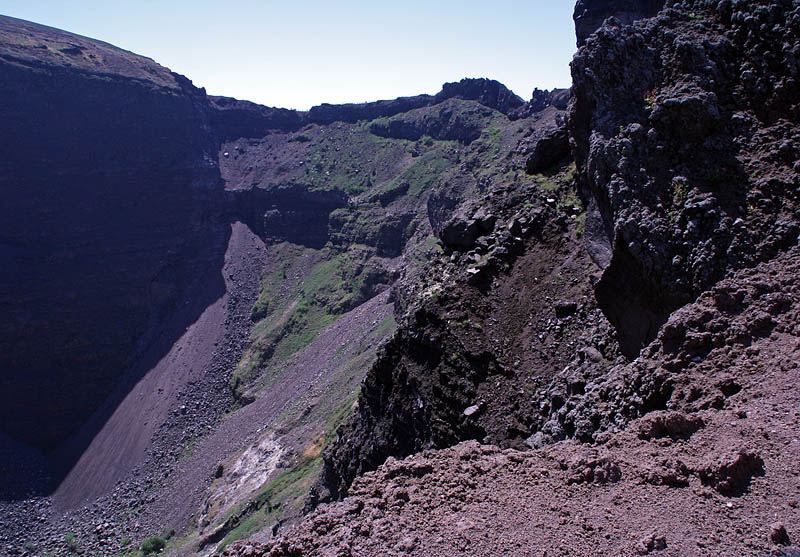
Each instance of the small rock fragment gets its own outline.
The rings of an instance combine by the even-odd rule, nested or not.
[[[470,417],[471,416],[475,414],[479,411],[480,407],[479,405],[474,405],[467,407],[463,412],[464,416]]]
[[[657,535],[656,533],[652,533],[639,540],[635,546],[635,551],[640,555],[646,555],[655,551],[659,551],[667,548],[666,540],[664,536]]]
[[[569,316],[573,314],[577,311],[577,305],[575,302],[567,301],[560,301],[555,304],[555,313],[558,318],[563,318]]]
[[[780,522],[775,522],[770,527],[770,533],[769,538],[772,543],[779,545],[788,546],[791,542],[784,524]]]

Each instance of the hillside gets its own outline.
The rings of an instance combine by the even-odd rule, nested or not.
[[[320,105],[304,113],[210,95],[156,63],[101,42],[0,16],[0,141],[9,155],[0,164],[0,188],[8,201],[0,211],[0,249],[8,263],[0,272],[0,413],[0,546],[5,555],[111,555],[137,557],[162,544],[170,555],[639,555],[794,555],[800,534],[800,415],[797,411],[800,302],[797,280],[800,250],[800,118],[798,80],[800,4],[795,0],[580,0],[574,9],[578,51],[572,62],[572,90],[534,91],[528,102],[489,78],[446,83],[439,93],[362,104]]]
[[[66,534],[82,551],[105,552],[174,528],[182,536],[176,546],[208,552],[265,527],[297,518],[322,464],[321,453],[353,406],[362,379],[410,303],[429,264],[444,250],[434,235],[444,230],[459,241],[462,204],[506,181],[558,197],[559,181],[543,176],[534,181],[524,174],[527,145],[563,122],[564,96],[540,92],[537,106],[527,103],[496,82],[484,79],[447,84],[439,94],[359,105],[323,105],[305,113],[264,107],[232,99],[211,96],[151,61],[93,40],[3,17],[4,96],[20,105],[8,113],[3,142],[18,144],[2,181],[11,202],[3,232],[13,265],[3,270],[7,311],[4,396],[9,398],[3,423],[2,535],[11,555],[32,547],[64,554]],[[40,310],[41,329],[22,319]],[[563,140],[554,162],[567,156]],[[36,97],[21,95],[26,87],[37,91]]]

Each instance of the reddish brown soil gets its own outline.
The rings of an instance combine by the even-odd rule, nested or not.
[[[616,434],[608,432],[595,445],[566,440],[537,451],[522,452],[469,442],[442,451],[427,451],[400,461],[390,458],[380,469],[355,480],[347,500],[321,507],[277,540],[263,545],[248,542],[225,550],[224,555],[625,555],[793,555],[800,536],[800,414],[797,397],[800,374],[800,288],[795,279],[800,268],[800,250],[796,248],[775,261],[735,275],[672,316],[661,335],[637,361],[611,373],[620,379],[649,366],[666,372],[677,387],[668,410],[651,411]],[[714,328],[726,341],[676,367],[675,362],[694,354],[691,342],[672,348],[674,331],[682,330],[688,339]]]

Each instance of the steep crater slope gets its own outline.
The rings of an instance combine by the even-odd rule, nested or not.
[[[524,172],[528,144],[557,128],[564,114],[544,99],[536,110],[525,107],[529,115],[514,119],[476,101],[450,97],[436,104],[357,123],[310,124],[287,134],[274,133],[259,139],[240,139],[223,144],[220,161],[227,188],[259,194],[292,189],[303,183],[320,195],[333,191],[347,192],[348,204],[332,212],[328,224],[328,242],[321,248],[276,240],[269,242],[261,293],[251,313],[255,324],[244,356],[231,378],[231,386],[241,401],[264,408],[282,396],[286,383],[309,372],[296,365],[311,354],[325,354],[330,330],[341,336],[341,348],[323,367],[322,377],[330,384],[325,396],[307,395],[266,428],[285,451],[279,469],[249,496],[248,503],[216,527],[214,521],[221,514],[212,507],[208,524],[198,524],[196,543],[205,550],[255,533],[260,537],[298,518],[308,489],[324,465],[321,452],[336,440],[336,427],[354,410],[364,373],[385,357],[375,346],[343,367],[336,363],[350,344],[351,316],[391,286],[396,318],[405,314],[410,306],[440,288],[438,284],[461,265],[442,266],[452,255],[452,246],[439,244],[434,234],[446,229],[456,242],[476,249],[462,260],[477,263],[475,279],[482,284],[515,256],[494,242],[507,242],[516,253],[523,240],[513,234],[533,234],[545,225],[546,219],[536,214],[529,226],[525,217],[511,231],[488,237],[493,225],[482,232],[459,231],[478,211],[490,212],[501,203],[512,206],[520,202],[519,188],[537,194],[552,216],[563,216],[547,233],[553,239],[581,213],[579,200],[562,186],[571,170],[568,160],[560,160],[560,172],[530,178]],[[541,279],[568,282],[569,271],[591,266],[585,256],[558,268],[542,270]],[[295,220],[292,211],[274,208],[259,216],[267,229],[277,222]],[[464,338],[479,332],[480,320],[454,314],[452,327],[463,329]],[[425,132],[410,137],[385,131],[395,122],[410,127],[422,126]],[[545,358],[556,350],[554,323],[550,323],[553,337],[539,339]],[[502,313],[487,302],[479,318],[499,321]],[[393,319],[380,326],[384,340],[394,331]],[[535,380],[530,371],[517,379],[520,388]],[[492,200],[482,210],[475,199],[480,195]],[[526,435],[524,431],[511,434],[519,444]],[[499,424],[498,439],[510,435]],[[548,259],[544,253],[535,253],[530,259]],[[522,273],[515,278],[521,284],[529,282]],[[510,284],[497,298],[511,295]],[[567,254],[575,240],[560,247]],[[434,131],[452,130],[446,137]],[[469,339],[475,347],[481,336]],[[486,221],[501,217],[486,214]]]
[[[524,178],[525,145],[562,120],[563,99],[542,91],[528,104],[494,80],[472,79],[445,85],[439,94],[359,105],[323,106],[304,114],[213,96],[153,62],[96,41],[3,17],[2,90],[7,126],[0,135],[7,152],[0,179],[10,201],[4,208],[2,247],[9,263],[2,273],[4,358],[3,395],[9,397],[3,421],[3,550],[20,555],[36,544],[40,551],[66,552],[64,533],[84,551],[110,552],[168,527],[185,534],[173,547],[208,553],[259,528],[295,519],[337,426],[352,410],[364,374],[376,358],[376,347],[394,330],[393,299],[400,315],[415,299],[420,278],[442,251],[433,234],[446,229],[462,243],[474,233],[461,234],[466,201],[501,184],[522,184],[553,197],[553,212],[579,213],[578,202],[549,177]],[[259,473],[239,473],[254,462],[263,467]],[[56,483],[44,481],[53,462]],[[53,497],[30,497],[55,489]]]
[[[664,367],[679,390],[698,393],[672,404],[669,411],[652,412],[592,444],[566,440],[531,452],[468,441],[443,450],[428,450],[402,460],[390,458],[376,470],[355,479],[345,500],[320,507],[297,525],[266,543],[245,542],[225,550],[222,555],[279,556],[350,553],[360,555],[543,555],[766,555],[789,556],[797,554],[800,476],[799,414],[796,403],[800,342],[798,285],[794,279],[800,265],[800,248],[795,248],[769,262],[734,274],[674,314],[640,360],[640,366]],[[610,394],[640,383],[647,375],[632,373],[638,366],[631,364],[610,375],[607,381],[585,387],[594,409],[605,414],[604,404],[635,400],[635,394],[624,392],[618,401]],[[698,358],[690,338],[715,330],[727,342]],[[676,342],[676,331],[685,337]]]
[[[0,401],[3,431],[38,447],[52,448],[85,420],[117,384],[140,344],[154,340],[146,336],[199,276],[205,284],[197,309],[222,294],[220,277],[209,276],[208,269],[219,268],[225,245],[225,228],[208,208],[221,199],[214,141],[208,132],[202,93],[185,80],[153,62],[95,41],[7,17],[0,19],[0,117],[3,121],[0,143],[5,154],[0,165],[0,185],[4,199],[0,213],[0,247],[4,264],[0,279],[0,369]]]
[[[325,457],[321,478],[310,504],[343,496],[354,477],[382,463],[389,456],[404,456],[429,447],[446,447],[466,438],[519,447],[538,429],[530,395],[544,385],[572,359],[576,351],[600,362],[612,360],[618,356],[610,331],[585,288],[595,268],[581,245],[585,217],[581,202],[574,194],[568,151],[556,144],[567,145],[566,134],[558,127],[562,116],[554,106],[540,113],[530,134],[519,139],[506,163],[475,164],[474,157],[466,157],[457,174],[434,191],[428,202],[429,223],[445,250],[421,273],[406,275],[396,288],[400,329],[384,348],[366,378],[358,403],[358,412],[348,422]],[[522,173],[543,145],[562,155],[552,157],[544,173],[531,176]],[[502,165],[509,165],[515,172],[506,174]],[[469,185],[471,173],[476,185]]]

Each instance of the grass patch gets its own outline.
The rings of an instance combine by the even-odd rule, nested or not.
[[[310,143],[304,160],[305,174],[304,181],[316,190],[342,189],[353,196],[366,191],[386,178],[384,174],[397,166],[398,161],[402,159],[407,147],[406,142],[381,138],[369,132],[364,126],[354,125],[343,125],[339,127],[328,127],[324,133],[316,137],[316,141]]]
[[[586,217],[586,213],[585,211],[576,216],[575,221],[575,232],[578,237],[582,237],[585,235]]]
[[[341,252],[326,250],[319,254],[320,260],[310,270],[304,280],[291,287],[287,295],[279,296],[278,291],[285,281],[286,267],[274,271],[263,278],[261,291],[253,313],[259,315],[255,308],[264,308],[263,318],[254,326],[249,346],[231,377],[230,386],[239,397],[260,377],[260,387],[266,387],[278,378],[279,365],[315,340],[319,333],[334,322],[341,315],[366,300],[373,282],[385,280],[385,271],[364,260],[363,254],[357,250]]]

